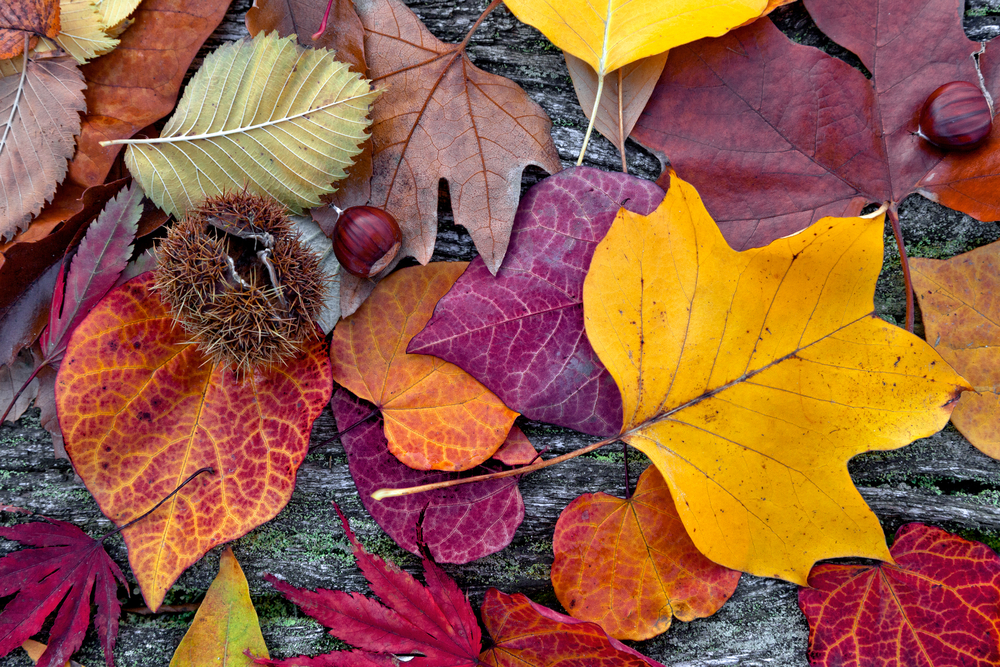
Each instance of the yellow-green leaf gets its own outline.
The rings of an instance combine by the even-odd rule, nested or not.
[[[698,549],[718,564],[759,575],[784,578],[804,585],[811,566],[819,559],[856,556],[890,560],[881,526],[852,484],[846,461],[864,451],[893,449],[940,430],[947,421],[959,393],[970,388],[927,343],[873,315],[873,294],[883,255],[883,217],[824,218],[802,232],[757,249],[738,252],[729,247],[693,187],[671,174],[671,188],[659,208],[647,217],[622,210],[593,256],[583,293],[587,337],[621,389],[624,408],[623,439],[649,456],[666,480],[683,523]]]
[[[106,32],[107,26],[93,0],[60,0],[60,32],[54,40],[81,64],[112,49],[118,44],[118,40],[108,36]]]
[[[369,82],[352,72],[327,49],[304,49],[296,44],[293,36],[284,39],[260,33],[252,40],[226,44],[211,54],[189,84],[175,112],[157,139],[110,142],[130,144],[125,157],[127,166],[149,197],[169,214],[179,215],[208,196],[245,188],[253,192],[270,196],[296,212],[320,204],[319,195],[336,190],[331,184],[345,176],[345,171],[367,137],[369,105],[379,93],[370,90]]]
[[[128,17],[139,5],[142,0],[98,0],[97,4],[102,15],[106,25],[113,27],[117,25]]]
[[[226,547],[221,556],[219,573],[211,585],[190,627],[176,650],[169,667],[214,667],[222,664],[231,667],[254,664],[254,660],[244,654],[247,650],[256,657],[269,657],[260,628],[257,615],[250,599],[247,581],[230,547]]]

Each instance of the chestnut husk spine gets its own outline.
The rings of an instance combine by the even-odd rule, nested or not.
[[[393,216],[384,210],[369,206],[353,206],[342,211],[334,226],[331,238],[335,255],[343,268],[353,275],[364,278],[371,278],[385,269],[397,255],[402,243],[402,234],[398,224]]]
[[[941,86],[930,94],[921,111],[919,122],[918,134],[937,147],[947,150],[971,150],[982,144],[988,137],[992,128],[992,109],[981,89],[977,86],[966,81],[954,81]]]

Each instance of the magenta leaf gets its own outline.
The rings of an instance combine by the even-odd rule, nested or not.
[[[54,361],[65,351],[69,336],[77,325],[117,282],[129,259],[142,210],[143,192],[136,181],[126,189],[122,189],[108,204],[88,229],[66,272],[64,263],[57,279],[50,309],[48,328],[44,331],[40,340],[43,354],[48,362]]]
[[[480,258],[475,259],[438,306],[427,326],[410,342],[407,352],[433,355],[460,366],[501,398],[506,405],[530,418],[563,426],[594,435],[607,436],[619,433],[622,420],[621,397],[614,382],[585,337],[581,288],[597,243],[603,238],[621,206],[638,213],[649,214],[663,200],[664,190],[649,182],[620,173],[609,173],[586,167],[573,168],[551,176],[529,190],[518,208],[506,257],[495,278]]]
[[[370,494],[381,487],[397,488],[418,485],[489,472],[480,468],[460,473],[431,472],[414,470],[401,463],[389,452],[380,418],[372,418],[342,434],[341,439],[348,458],[349,469],[365,508],[389,536],[401,547],[413,553],[419,553],[415,529],[423,512],[422,536],[432,557],[438,562],[465,563],[499,551],[510,543],[524,516],[524,505],[518,486],[518,477],[466,484],[446,489],[377,501]],[[344,431],[371,413],[372,406],[339,387],[330,401],[339,431]],[[512,433],[521,432],[514,426]]]
[[[120,604],[117,598],[117,585],[127,583],[118,565],[108,556],[99,540],[94,540],[73,524],[51,519],[43,521],[0,528],[0,536],[36,548],[16,551],[0,559],[0,597],[16,594],[0,613],[0,656],[4,656],[38,631],[49,614],[59,608],[50,631],[47,648],[37,663],[37,667],[62,667],[82,643],[90,618],[92,593],[98,609],[94,621],[108,667],[113,667],[113,650],[118,630]]]

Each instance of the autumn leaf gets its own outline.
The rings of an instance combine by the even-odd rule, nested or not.
[[[23,642],[21,646],[32,660],[32,662],[36,664],[43,654],[47,647],[46,645],[36,641],[28,639]],[[66,663],[65,667],[83,667],[75,661],[71,660]]]
[[[82,67],[87,84],[85,93],[88,113],[83,119],[77,150],[69,169],[69,179],[86,188],[103,183],[121,148],[117,145],[102,146],[100,142],[127,138],[165,116],[175,107],[179,90],[188,68],[202,44],[220,23],[229,5],[229,0],[144,0],[134,16],[134,22],[122,36],[119,45],[112,52]],[[107,0],[101,4],[118,4],[120,0]]]
[[[22,55],[25,48],[26,37],[31,39],[27,42],[29,49],[34,47],[40,34],[53,39],[58,34],[60,27],[59,0],[9,0],[0,6],[0,59],[7,59]]]
[[[667,3],[650,0],[611,0],[605,4],[596,5],[586,0],[565,0],[555,3],[544,0],[505,0],[505,4],[518,19],[538,29],[557,47],[587,64],[596,76],[596,91],[589,98],[592,104],[591,119],[577,165],[581,165],[596,115],[600,115],[597,101],[603,98],[602,91],[607,74],[641,59],[663,53],[675,47],[704,37],[717,36],[758,16],[767,8],[767,0],[725,0],[709,3],[698,0],[683,0]]]
[[[129,145],[125,158],[129,171],[137,178],[152,201],[172,215],[181,215],[208,197],[244,188],[254,193],[269,196],[296,212],[319,204],[318,194],[334,191],[330,184],[344,177],[345,169],[366,138],[368,108],[378,93],[370,90],[367,80],[351,73],[326,50],[302,49],[286,38],[260,34],[252,40],[224,45],[211,54],[193,79],[158,139],[118,140]]]
[[[0,193],[0,241],[6,241],[25,228],[31,219],[53,195],[67,172],[67,160],[74,152],[74,138],[80,131],[80,112],[85,110],[83,90],[85,86],[81,73],[72,58],[64,56],[30,59],[21,72],[0,78]]]
[[[455,222],[467,229],[491,273],[497,271],[504,257],[519,196],[522,170],[532,164],[554,173],[561,169],[560,160],[549,133],[551,124],[545,112],[510,80],[475,68],[464,51],[467,40],[459,45],[444,44],[431,35],[411,10],[396,0],[363,0],[355,4],[365,30],[365,47],[370,78],[386,91],[373,107],[374,176],[372,182],[371,204],[391,212],[403,228],[403,248],[397,257],[414,256],[422,265],[430,261],[437,230],[438,181],[448,180]]]
[[[619,68],[602,86],[597,74],[585,61],[569,53],[565,54],[567,68],[571,76],[577,97],[589,121],[596,107],[598,112],[593,126],[617,147],[622,157],[622,172],[628,172],[625,160],[624,142],[631,132],[649,98],[666,63],[668,53],[664,52],[644,58]],[[603,90],[600,105],[595,104],[598,88]]]
[[[330,401],[352,478],[357,488],[362,504],[376,522],[398,545],[418,555],[417,528],[419,523],[424,543],[435,562],[466,563],[499,551],[509,545],[524,517],[524,505],[516,477],[465,484],[454,488],[376,501],[370,495],[379,488],[413,486],[466,476],[467,474],[417,471],[399,462],[389,451],[381,419],[368,419],[372,408],[343,389],[338,389]],[[536,454],[524,434],[514,425],[500,449],[492,457],[510,466],[529,464]],[[469,474],[487,471],[473,469]]]
[[[98,3],[104,21],[107,26],[113,27],[119,24],[135,11],[142,0],[102,0]]]
[[[555,555],[551,575],[556,594],[565,609],[577,619],[596,622],[611,636],[620,639],[643,640],[660,634],[669,629],[673,616],[685,622],[712,615],[726,602],[736,589],[741,573],[717,565],[706,558],[695,548],[677,514],[670,492],[654,465],[641,474],[634,493],[629,499],[622,499],[603,493],[585,494],[575,499],[562,512],[556,525],[553,546]]]
[[[809,623],[809,663],[816,667],[877,664],[886,667],[963,665],[986,667],[1000,662],[1000,626],[1000,559],[991,549],[980,543],[966,540],[934,527],[912,522],[898,529],[890,552],[896,564],[858,565],[821,564],[809,575],[809,588],[799,589],[799,604]]]
[[[845,463],[862,451],[894,449],[938,431],[946,423],[956,399],[969,386],[922,340],[875,317],[872,300],[883,254],[883,216],[829,220],[760,249],[738,252],[730,249],[693,188],[672,174],[670,189],[660,207],[648,217],[622,210],[595,253],[583,289],[587,337],[621,389],[625,411],[621,439],[648,455],[665,478],[685,527],[698,549],[713,561],[732,569],[804,583],[810,568],[818,559],[851,556],[889,559],[879,524],[851,482]]]
[[[994,243],[946,260],[911,259],[914,287],[922,313],[926,338],[942,357],[969,381],[976,390],[962,395],[951,416],[953,425],[979,450],[994,458],[1000,458],[1000,432],[996,429],[1000,421],[1000,378],[996,356],[1000,316],[992,287],[997,275],[998,244]]]
[[[245,650],[267,659],[268,653],[261,631],[256,611],[250,598],[249,588],[243,572],[230,547],[226,547],[220,557],[219,573],[213,581],[200,606],[190,627],[176,650],[170,663],[171,667],[197,667],[223,664],[227,666],[252,665],[254,661],[245,655]]]
[[[38,392],[38,382],[33,379],[33,372],[36,365],[31,351],[23,348],[12,361],[6,364],[0,365],[0,409],[6,410],[10,407],[5,420],[0,420],[0,423],[16,421],[30,407]]]
[[[60,17],[61,27],[55,41],[81,64],[95,57],[111,50],[118,44],[118,40],[109,36],[106,32],[108,25],[104,21],[100,10],[93,0],[60,0]]]
[[[117,564],[107,555],[100,540],[94,540],[73,524],[42,517],[41,521],[0,528],[0,536],[35,548],[13,552],[0,559],[0,596],[15,595],[0,613],[0,656],[5,656],[39,631],[47,616],[58,608],[49,636],[48,648],[37,661],[38,667],[61,667],[81,645],[91,617],[91,596],[97,606],[94,624],[103,649],[108,667],[114,667],[112,654],[117,636],[120,608],[116,588],[127,583]]]
[[[311,664],[395,665],[395,654],[420,654],[410,661],[413,667],[476,665],[481,643],[481,632],[476,617],[467,600],[454,582],[432,561],[423,558],[426,587],[391,563],[369,553],[356,539],[339,507],[334,504],[356,559],[373,593],[380,599],[382,604],[361,594],[320,589],[315,592],[297,588],[272,575],[265,575],[265,579],[308,614],[328,628],[331,635],[362,650],[322,656]],[[257,661],[273,665],[304,664],[294,658],[286,661]],[[337,657],[357,660],[351,663],[333,661]]]
[[[145,0],[132,25],[121,37],[121,42],[116,50],[82,67],[87,87],[84,91],[88,113],[83,117],[75,155],[69,166],[69,174],[52,201],[32,222],[31,227],[17,236],[10,244],[0,245],[0,284],[25,287],[41,275],[64,250],[81,225],[89,222],[120,185],[103,187],[104,182],[121,148],[117,146],[101,147],[99,141],[129,137],[169,113],[173,108],[187,69],[202,43],[220,22],[229,4],[228,0]],[[0,311],[17,296],[17,290],[0,290]]]
[[[597,624],[578,620],[559,613],[535,603],[522,594],[507,595],[491,587],[487,592],[481,611],[484,623],[495,645],[481,654],[480,659],[484,664],[499,667],[559,667],[570,664],[586,665],[590,667],[664,667],[659,663],[644,656],[611,637]]]
[[[531,188],[520,203],[514,224],[507,258],[494,279],[480,258],[476,258],[438,305],[426,327],[412,339],[408,352],[434,355],[459,366],[496,393],[504,403],[529,418],[601,436],[617,435],[621,426],[621,399],[617,386],[593,350],[584,333],[582,297],[584,279],[597,243],[604,237],[621,205],[639,214],[650,214],[663,199],[663,190],[645,180],[581,166],[551,176]]]
[[[413,335],[425,325],[438,301],[467,267],[467,263],[454,262],[402,269],[380,283],[369,299],[352,315],[341,322],[334,331],[330,350],[334,380],[359,397],[376,405],[385,419],[385,433],[392,454],[407,466],[420,470],[466,470],[488,459],[505,440],[517,413],[510,410],[491,392],[457,366],[427,355],[406,354],[405,350]]]
[[[197,468],[216,466],[216,474],[199,478],[141,522],[123,531],[130,562],[149,608],[156,609],[176,577],[212,547],[238,537],[275,516],[286,505],[294,486],[296,470],[307,453],[311,425],[331,396],[331,377],[322,342],[318,341],[286,366],[270,368],[239,381],[230,371],[208,364],[204,353],[186,337],[156,293],[150,291],[152,276],[147,273],[110,292],[75,330],[59,372],[56,389],[57,406],[68,453],[76,470],[106,515],[120,525],[148,510]]]
[[[364,77],[368,76],[364,50],[364,29],[351,0],[333,0],[326,29],[316,41],[311,38],[321,25],[325,10],[324,3],[307,0],[257,0],[244,17],[250,36],[275,31],[282,37],[296,35],[298,43],[305,47],[330,49],[336,53],[336,59],[349,65],[351,70]],[[363,145],[362,151],[347,169],[347,176],[337,184],[337,191],[320,197],[325,202],[331,202],[342,209],[357,205],[366,205],[371,195],[372,161],[371,137]],[[311,211],[321,225],[325,222],[324,215],[336,216],[335,212],[324,204]],[[359,302],[347,310],[348,314],[356,309]]]
[[[304,611],[330,629],[330,634],[361,650],[329,653],[313,658],[302,656],[282,661],[261,660],[257,662],[281,667],[312,666],[392,667],[400,662],[396,656],[405,655],[411,667],[474,667],[481,664],[517,667],[571,665],[619,667],[663,667],[610,637],[596,624],[581,622],[531,602],[522,595],[509,596],[489,588],[481,613],[495,645],[481,654],[481,629],[468,601],[455,584],[433,561],[423,559],[426,586],[421,586],[411,575],[365,550],[352,533],[345,517],[340,516],[357,562],[381,604],[360,594],[320,589],[315,592],[297,588],[270,574],[264,577]]]
[[[110,200],[96,220],[90,225],[71,262],[64,265],[56,282],[49,314],[49,323],[39,342],[47,364],[60,358],[67,345],[70,333],[113,287],[129,260],[142,207],[143,191],[134,183],[120,191],[116,197]]]
[[[673,168],[697,188],[730,244],[737,249],[761,246],[803,228],[826,215],[855,215],[866,202],[897,203],[914,191],[982,220],[1000,219],[1000,133],[994,133],[985,145],[972,152],[939,150],[916,134],[923,101],[939,86],[956,80],[979,84],[974,57],[982,45],[967,38],[962,29],[961,4],[946,0],[926,0],[917,8],[888,1],[810,2],[805,4],[825,34],[857,54],[873,78],[814,48],[795,44],[768,21],[759,21],[718,39],[701,41],[674,50],[652,97],[631,136],[641,144],[666,156]],[[979,59],[987,90],[1000,94],[1000,67],[991,47]]]

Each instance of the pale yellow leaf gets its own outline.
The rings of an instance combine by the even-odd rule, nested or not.
[[[105,25],[110,26],[116,26],[128,17],[140,4],[141,0],[98,0],[97,5],[102,15]]]
[[[106,35],[107,26],[93,0],[60,0],[60,32],[55,41],[81,64],[113,49],[119,41]]]
[[[259,33],[253,40],[226,44],[206,58],[158,139],[111,142],[130,144],[125,156],[127,166],[153,202],[172,215],[180,215],[206,197],[244,188],[274,198],[296,212],[321,204],[318,196],[335,190],[331,183],[341,179],[367,137],[368,111],[378,92],[370,90],[369,82],[335,60],[332,52],[325,49],[302,49],[292,37],[281,39]]]

